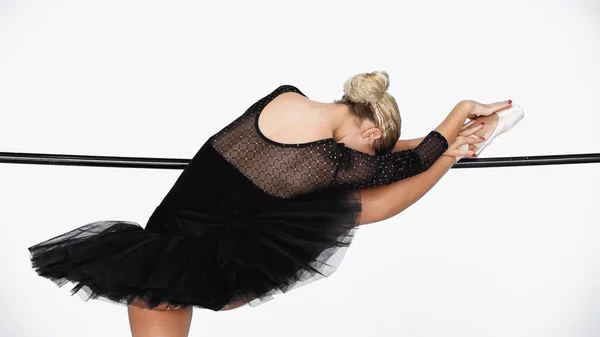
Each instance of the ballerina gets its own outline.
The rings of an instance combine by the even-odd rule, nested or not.
[[[250,106],[244,113],[205,142],[150,217],[145,227],[129,221],[108,220],[91,223],[30,247],[32,265],[38,274],[61,285],[70,282],[75,283],[72,293],[83,291],[90,298],[102,298],[127,305],[132,336],[143,336],[188,336],[193,306],[216,311],[229,310],[248,304],[255,306],[270,300],[276,295],[333,273],[339,263],[332,259],[350,245],[357,228],[393,217],[420,199],[462,156],[476,156],[497,137],[511,129],[523,116],[522,111],[509,100],[485,105],[468,99],[459,102],[439,126],[420,139],[399,140],[401,121],[397,102],[388,92],[389,76],[385,71],[354,75],[344,83],[344,97],[332,103],[314,102],[293,85],[282,85]]]

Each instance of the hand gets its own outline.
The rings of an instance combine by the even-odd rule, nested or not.
[[[472,137],[475,133],[483,129],[484,125],[472,119],[470,122],[464,124],[460,132],[452,144],[450,144],[447,151],[443,155],[455,157],[474,157],[475,155],[474,146],[470,144],[472,144],[476,144],[484,141],[484,139],[479,137]],[[462,150],[458,148],[463,145],[470,143],[469,150]]]
[[[488,104],[484,104],[474,101],[470,101],[474,104],[474,108],[471,114],[467,115],[469,119],[473,119],[479,116],[489,116],[501,110],[510,107],[512,104],[512,100],[504,101]]]

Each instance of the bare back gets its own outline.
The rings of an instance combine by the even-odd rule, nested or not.
[[[271,140],[281,143],[289,144],[306,143],[322,139],[332,138],[332,129],[327,125],[326,120],[323,115],[315,106],[315,102],[295,92],[286,92],[276,97],[270,102],[265,107],[260,115],[258,125],[263,134]]]

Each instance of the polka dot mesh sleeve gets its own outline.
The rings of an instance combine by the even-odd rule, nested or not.
[[[290,85],[282,85],[271,93],[252,105],[246,112],[211,138],[212,145],[222,156],[263,191],[278,197],[288,198],[315,191],[334,187],[351,189],[385,184],[421,173],[433,164],[447,149],[446,139],[440,134],[434,131],[427,136],[416,149],[377,156],[373,156],[350,149],[330,138],[301,144],[282,144],[269,139],[262,134],[258,127],[258,117],[263,108],[278,95],[285,92],[295,92],[305,96],[300,90]]]
[[[358,188],[373,187],[390,183],[416,175],[425,171],[434,164],[437,159],[448,149],[447,139],[437,131],[431,131],[415,149],[374,156],[345,147],[340,148],[341,158],[338,167],[338,171],[331,186],[336,186]]]

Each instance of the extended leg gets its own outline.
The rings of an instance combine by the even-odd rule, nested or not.
[[[167,310],[160,310],[160,307],[155,310],[142,309],[136,306],[128,305],[128,313],[132,337],[187,337],[190,330],[193,308],[189,307],[181,309]]]
[[[476,153],[479,155],[495,138],[512,129],[524,116],[523,110],[517,105],[513,105],[507,109],[493,114],[491,116],[483,117],[479,117],[474,120],[474,122],[485,122],[485,126],[476,136],[482,137],[486,139],[483,143],[475,144],[478,149]]]
[[[226,311],[235,309],[243,306],[248,304],[248,302],[246,301],[240,301],[232,303],[231,303],[219,310],[222,311]]]

